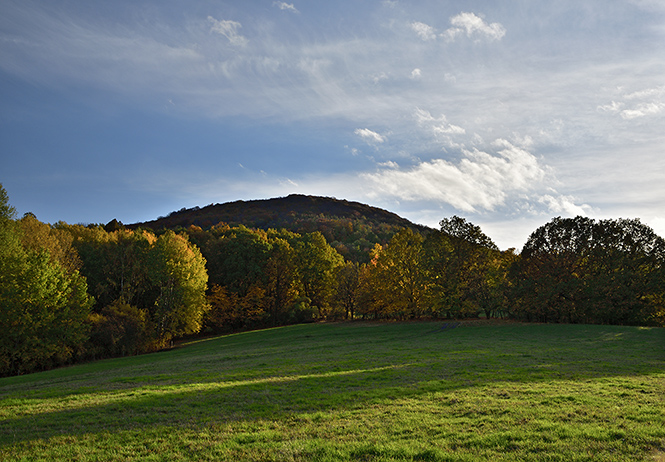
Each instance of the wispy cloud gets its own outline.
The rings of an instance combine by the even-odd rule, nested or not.
[[[416,119],[420,125],[429,127],[434,134],[444,134],[448,135],[453,134],[463,134],[466,132],[464,128],[449,123],[445,115],[442,115],[436,118],[428,111],[418,108],[417,107],[415,114]]]
[[[626,109],[621,111],[621,117],[628,120],[657,114],[661,113],[665,108],[665,103],[658,102],[658,103],[653,102],[651,103],[641,103],[636,105],[630,109]]]
[[[218,20],[208,15],[208,21],[212,24],[211,31],[220,34],[227,38],[232,45],[242,46],[246,44],[248,40],[244,36],[240,35],[239,30],[242,26],[240,23],[232,20]]]
[[[307,25],[293,30],[297,2],[273,1],[257,7],[253,2],[176,2],[167,9],[159,0],[117,3],[108,8],[111,18],[82,3],[41,0],[10,0],[3,3],[0,25],[0,71],[11,79],[51,91],[63,99],[101,107],[123,104],[137,112],[191,118],[222,127],[239,119],[251,124],[276,151],[301,145],[304,123],[318,136],[332,158],[303,163],[301,157],[284,154],[279,173],[264,167],[273,178],[291,178],[303,193],[317,193],[321,179],[328,176],[326,195],[343,195],[352,185],[367,186],[354,197],[407,202],[426,201],[430,211],[444,203],[463,211],[515,213],[590,213],[584,202],[618,213],[643,204],[664,209],[665,185],[662,180],[665,106],[665,48],[656,46],[664,38],[665,11],[657,0],[604,0],[602,8],[576,8],[580,28],[570,26],[570,2],[538,2],[508,10],[493,1],[474,2],[473,11],[462,12],[453,2],[344,2],[345,9],[307,4]],[[221,147],[219,153],[250,168],[251,161]],[[276,132],[287,133],[293,144],[282,148]],[[278,194],[283,180],[261,194]],[[338,176],[321,171],[334,165]],[[14,116],[3,106],[4,121]],[[247,192],[260,191],[247,182]],[[622,208],[609,206],[624,201]],[[213,175],[225,176],[222,168]]]
[[[421,22],[415,21],[410,24],[411,27],[416,33],[423,41],[436,40],[437,36],[434,28],[426,24]]]
[[[619,101],[613,101],[604,105],[598,106],[598,109],[602,111],[620,115],[620,117],[626,120],[630,120],[659,114],[665,111],[665,86],[650,88],[622,95]]]
[[[285,2],[278,1],[274,1],[276,2],[273,2],[273,6],[277,6],[280,10],[284,10],[293,12],[295,13],[299,13],[299,10],[293,5],[295,4],[289,4]]]
[[[353,132],[362,138],[362,139],[369,144],[384,143],[385,141],[385,137],[376,132],[366,128],[362,129],[357,129]]]

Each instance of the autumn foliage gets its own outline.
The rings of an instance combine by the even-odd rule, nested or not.
[[[381,320],[503,318],[537,322],[584,323],[665,326],[665,241],[638,220],[593,220],[585,217],[556,218],[534,231],[519,254],[512,249],[503,252],[476,226],[459,217],[443,219],[438,230],[414,226],[399,227],[389,212],[390,225],[377,224],[378,211],[369,221],[360,215],[361,205],[308,199],[306,219],[290,218],[291,229],[261,228],[218,222],[205,228],[192,223],[172,229],[127,228],[115,220],[106,225],[43,224],[29,213],[18,221],[5,193],[0,185],[0,332],[0,375],[21,374],[82,360],[143,353],[163,348],[185,335],[220,333],[320,320]],[[313,215],[311,208],[318,204],[343,215]],[[280,221],[274,213],[265,220]],[[228,210],[241,210],[240,203]],[[252,217],[263,216],[255,210]]]

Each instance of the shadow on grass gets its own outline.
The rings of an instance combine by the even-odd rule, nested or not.
[[[0,444],[5,445],[53,437],[147,429],[153,427],[198,428],[231,422],[281,419],[305,413],[351,410],[386,400],[410,398],[433,392],[452,392],[459,389],[501,382],[529,383],[556,380],[584,380],[605,377],[663,372],[665,365],[665,329],[650,331],[602,326],[462,326],[454,329],[428,324],[409,325],[361,326],[313,326],[263,334],[203,344],[186,354],[184,349],[171,356],[160,356],[163,383],[133,383],[130,376],[122,388],[111,387],[120,377],[111,376],[106,383],[89,392],[49,390],[47,385],[34,397],[23,398],[18,393],[3,401],[0,425]],[[196,374],[204,364],[221,363],[213,375]],[[177,361],[179,369],[173,377],[166,373]],[[6,395],[0,382],[0,396]],[[188,367],[179,363],[188,360]]]

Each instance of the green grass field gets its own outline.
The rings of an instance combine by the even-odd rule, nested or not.
[[[238,334],[193,342],[177,349],[143,356],[108,360],[19,377],[0,379],[0,460],[126,461],[131,460],[276,460],[447,461],[510,460],[575,461],[590,460],[665,461],[665,329],[608,326],[499,324],[467,323],[453,329],[441,323],[348,324],[311,324]]]

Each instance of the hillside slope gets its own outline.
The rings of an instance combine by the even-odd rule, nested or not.
[[[404,227],[420,233],[427,233],[431,228],[415,224],[391,212],[364,204],[335,198],[301,195],[294,194],[284,197],[261,200],[239,201],[180,210],[155,220],[128,225],[129,228],[144,227],[156,230],[167,229],[188,228],[193,225],[206,229],[228,225],[232,227],[242,225],[249,228],[268,229],[285,229],[298,233],[321,232],[331,244],[346,257],[355,260],[366,260],[368,251],[377,243],[384,244],[398,231]]]
[[[286,197],[258,200],[245,201],[241,200],[220,204],[211,204],[202,208],[196,207],[173,212],[166,217],[160,217],[155,220],[134,224],[155,229],[185,227],[192,225],[200,226],[205,229],[224,222],[230,226],[243,225],[262,229],[283,227],[298,220],[299,217],[309,216],[322,217],[320,216],[355,220],[363,218],[367,221],[417,229],[425,229],[391,212],[361,203],[327,197],[311,196],[294,194]]]

